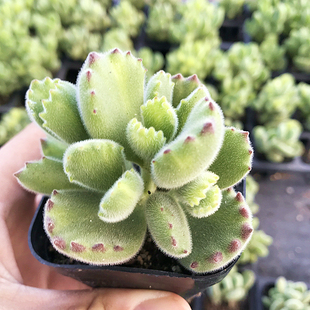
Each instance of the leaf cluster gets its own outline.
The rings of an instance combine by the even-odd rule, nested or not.
[[[275,286],[268,290],[268,296],[263,296],[262,301],[265,307],[269,309],[309,309],[310,305],[310,292],[307,287],[307,285],[303,282],[296,282],[288,280],[283,277],[279,277],[276,281]]]
[[[237,303],[245,299],[249,291],[253,285],[255,281],[255,273],[250,270],[246,270],[242,272],[238,272],[237,268],[238,267],[234,266],[228,275],[220,282],[216,284],[209,288],[207,292],[210,298],[212,303],[216,305],[222,305],[227,304],[232,309],[236,307]]]
[[[244,249],[252,234],[251,213],[241,193],[236,193],[231,187],[249,173],[253,151],[246,132],[231,127],[225,128],[221,109],[210,97],[208,90],[199,80],[196,75],[186,78],[179,74],[173,76],[163,71],[156,72],[145,85],[145,70],[140,60],[115,48],[104,54],[90,53],[82,68],[76,85],[56,79],[33,80],[27,94],[26,103],[29,116],[48,133],[48,139],[42,142],[43,159],[28,164],[17,175],[19,182],[30,191],[52,194],[45,207],[44,227],[54,247],[60,252],[77,260],[93,264],[104,265],[123,263],[135,256],[143,244],[147,227],[159,250],[177,259],[185,268],[200,273],[218,269],[230,262]],[[139,166],[138,172],[133,168],[132,163]]]
[[[262,126],[258,126],[254,127],[253,132],[254,137],[255,141],[255,145],[257,152],[264,154],[269,161],[276,162],[281,162],[286,159],[293,158],[302,154],[304,150],[303,144],[299,141],[299,137],[302,131],[302,125],[296,120],[290,119],[285,121],[284,121],[279,124],[274,126],[270,125]]]
[[[257,97],[251,104],[254,110],[258,112],[258,118],[259,122],[263,124],[270,123],[277,124],[289,118],[295,111],[299,102],[299,98],[297,86],[296,86],[294,77],[290,73],[285,73],[273,79],[268,81],[262,88]]]

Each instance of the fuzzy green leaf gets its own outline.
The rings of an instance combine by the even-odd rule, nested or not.
[[[220,188],[216,185],[215,185],[207,191],[204,199],[200,200],[199,204],[192,207],[185,204],[183,205],[187,212],[194,217],[199,218],[201,218],[209,216],[218,210],[219,206],[220,207],[222,196]]]
[[[193,180],[199,176],[203,170],[207,169],[213,161],[221,147],[224,136],[224,128],[222,111],[216,103],[207,102],[203,99],[194,106],[186,122],[182,131],[175,140],[163,147],[154,157],[151,164],[152,174],[155,184],[160,187],[170,189],[180,187]]]
[[[67,150],[64,156],[64,169],[70,181],[87,188],[102,191],[107,191],[122,174],[125,170],[125,160],[123,152],[123,147],[113,141],[107,140],[92,139],[92,140],[81,141],[71,145]]]
[[[116,48],[115,50],[104,54],[100,54],[93,52],[89,54],[82,68],[77,81],[78,89],[78,97],[80,112],[86,128],[92,138],[109,139],[117,142],[125,148],[125,152],[127,159],[131,160],[129,156],[133,156],[128,145],[126,138],[126,128],[129,121],[135,117],[139,118],[140,112],[140,107],[143,103],[143,96],[145,72],[141,62],[129,52],[125,54]]]
[[[220,177],[220,178],[217,184],[221,189],[224,189],[232,186],[237,183],[248,174],[251,169],[251,165],[253,154],[253,150],[250,144],[248,137],[248,132],[238,130],[232,127],[230,127],[225,129],[225,135],[222,147],[217,157],[208,170],[212,171]]]
[[[194,205],[199,205],[200,201],[206,197],[206,192],[218,181],[219,177],[215,174],[209,171],[205,171],[195,179],[192,181],[179,188],[172,190],[180,199],[191,207],[196,206]]]
[[[165,253],[170,256],[177,258],[185,257],[190,253],[192,248],[191,235],[187,220],[183,210],[172,197],[165,193],[156,192],[147,200],[145,212],[149,230],[158,247]]]
[[[132,169],[125,172],[114,184],[108,191],[104,196],[100,202],[100,207],[98,215],[100,219],[106,222],[117,222],[121,221],[125,219],[132,213],[140,198],[143,192],[144,188],[143,181],[139,174]]]
[[[192,253],[188,256],[179,260],[184,267],[196,273],[203,273],[213,271],[223,267],[229,263],[240,254],[247,244],[250,239],[253,230],[252,223],[252,216],[250,210],[241,194],[236,192],[232,189],[222,191],[223,196],[220,208],[213,214],[204,218],[196,218],[188,215],[188,221],[191,228],[193,244],[193,248]]]
[[[157,131],[152,127],[148,129],[143,126],[141,122],[138,122],[136,118],[133,118],[128,124],[126,134],[127,132],[127,138],[131,147],[138,156],[144,160],[148,162],[152,159],[157,152],[162,148],[166,141],[162,131]]]
[[[197,75],[193,75],[187,78],[183,78],[182,74],[177,74],[173,76],[172,75],[171,81],[175,84],[173,93],[173,97],[172,104],[174,108],[177,108],[180,103],[182,99],[186,98],[197,88],[204,85],[199,81]]]
[[[155,130],[158,131],[162,130],[167,141],[171,140],[174,136],[176,132],[178,125],[178,119],[175,111],[165,97],[160,98],[156,97],[154,99],[148,100],[145,104],[141,106],[141,113],[143,121],[143,125],[147,128],[154,127]]]
[[[66,175],[63,170],[62,162],[44,157],[43,156],[42,160],[33,162],[26,163],[26,167],[20,171],[15,174],[20,184],[27,189],[31,191],[48,195],[55,189],[77,189],[81,188],[76,184],[70,183]]]
[[[79,114],[76,98],[76,86],[66,81],[59,81],[55,86],[57,88],[50,90],[50,98],[42,100],[44,111],[38,115],[44,122],[42,126],[48,130],[46,131],[53,133],[61,140],[69,144],[90,138],[85,130]]]
[[[41,146],[43,154],[46,157],[55,160],[62,161],[63,157],[64,154],[68,146],[68,145],[50,136],[45,137],[47,138],[41,140]]]
[[[179,121],[178,126],[178,132],[179,134],[182,130],[190,113],[195,105],[200,101],[203,100],[209,100],[210,98],[209,92],[205,86],[201,85],[201,86],[197,88],[188,96],[181,100],[176,110],[177,116]]]
[[[146,87],[145,93],[144,96],[144,102],[146,102],[156,97],[160,98],[164,95],[166,97],[168,102],[172,103],[172,96],[174,85],[175,84],[171,81],[171,77],[170,73],[166,73],[162,70],[161,70],[151,77]]]
[[[61,80],[59,79],[55,79],[53,80],[48,77],[41,81],[37,80],[33,80],[30,85],[30,87],[26,94],[26,108],[29,116],[31,120],[36,122],[38,124],[44,129],[42,126],[44,121],[40,118],[39,114],[43,112],[44,110],[42,103],[42,100],[49,98],[50,94],[50,90],[56,88],[56,84]]]
[[[137,206],[133,212],[126,220],[116,223],[106,223],[99,219],[98,212],[99,205],[102,195],[98,193],[80,190],[82,191],[62,191],[54,192],[51,198],[47,203],[45,207],[44,220],[44,228],[56,250],[65,255],[80,261],[95,265],[113,265],[123,263],[127,261],[135,255],[140,249],[143,243],[146,232],[146,224],[143,207]]]

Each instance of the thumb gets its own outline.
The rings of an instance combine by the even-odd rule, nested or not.
[[[0,310],[17,310],[21,309],[26,310],[115,310],[189,310],[191,309],[187,302],[181,297],[173,293],[161,291],[147,290],[123,289],[96,289],[76,291],[68,291],[48,290],[29,287],[14,283],[0,285],[0,297],[1,301]]]

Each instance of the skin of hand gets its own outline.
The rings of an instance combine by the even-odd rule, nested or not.
[[[44,132],[34,124],[31,124],[0,149],[0,263],[0,310],[116,310],[190,310],[188,303],[181,297],[173,293],[161,291],[149,290],[121,289],[93,289],[73,279],[59,274],[49,267],[38,262],[32,255],[28,246],[27,236],[29,225],[34,214],[39,197],[23,189],[18,183],[13,174],[23,167],[26,161],[37,160],[41,158],[40,139],[45,137]]]

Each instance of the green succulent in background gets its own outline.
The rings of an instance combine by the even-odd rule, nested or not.
[[[235,309],[238,303],[247,297],[249,291],[255,282],[255,273],[251,270],[246,270],[242,272],[243,273],[238,272],[236,265],[231,270],[229,274],[220,282],[208,288],[207,293],[212,303],[216,305],[221,305],[228,304],[230,309]]]
[[[299,137],[302,131],[302,125],[296,120],[290,119],[283,122],[275,126],[258,126],[254,127],[253,131],[255,142],[255,148],[257,152],[264,154],[269,161],[276,162],[282,162],[286,159],[293,158],[299,156],[301,156],[304,150],[303,144],[299,141]]]
[[[137,51],[136,54],[137,57],[142,59],[144,65],[147,70],[146,75],[147,79],[148,79],[158,71],[162,69],[164,66],[164,61],[165,63],[164,56],[159,52],[154,52],[148,47],[143,47]]]
[[[174,43],[171,34],[171,29],[173,25],[177,20],[176,14],[176,10],[177,4],[170,1],[155,1],[149,8],[149,14],[146,23],[146,32],[149,38],[159,41],[165,41]]]
[[[103,6],[108,9],[109,8],[113,5],[112,4],[113,0],[98,0],[99,3]],[[136,3],[140,2],[140,0],[130,0],[131,3]]]
[[[124,50],[133,50],[134,46],[133,47],[133,42],[127,32],[122,29],[118,28],[112,28],[105,33],[103,38],[101,47],[99,50],[103,52],[103,51],[107,51],[117,46],[121,49]]]
[[[243,123],[241,121],[235,120],[228,118],[225,117],[225,126],[230,127],[234,127],[238,129],[243,130]]]
[[[223,110],[225,116],[234,120],[238,120],[244,116],[246,107],[248,107],[251,101],[255,98],[255,93],[253,89],[253,85],[249,76],[244,72],[242,72],[235,76],[227,74],[220,87],[221,92],[220,93],[219,98],[220,105]]]
[[[218,102],[218,100],[219,96],[217,87],[211,84],[207,83],[203,84],[206,86],[209,92],[211,97],[214,101]]]
[[[309,2],[306,0],[284,0],[282,1],[288,5],[289,5],[289,14],[288,19],[285,26],[285,33],[288,35],[291,31],[293,29],[297,30],[303,27],[310,27],[310,11]]]
[[[209,75],[210,75],[214,67],[214,63],[215,63],[220,54],[220,50],[218,48],[220,43],[218,39],[215,38],[211,40],[198,40],[194,42],[187,40],[181,44],[178,48],[170,52],[166,56],[166,62],[167,70],[173,74],[177,74],[179,72],[184,75],[188,75],[197,74],[199,78],[203,80]]]
[[[196,273],[203,273],[223,267],[237,257],[245,247],[252,234],[251,213],[241,193],[236,193],[231,186],[240,181],[250,170],[253,153],[247,132],[225,127],[221,109],[211,98],[207,89],[198,79],[196,75],[186,78],[179,74],[173,76],[160,70],[145,84],[145,70],[141,61],[130,54],[115,49],[104,54],[90,53],[81,70],[76,85],[57,79],[33,80],[26,96],[26,106],[31,119],[47,132],[47,139],[41,142],[44,156],[41,160],[29,163],[16,175],[20,183],[29,190],[51,195],[45,206],[44,219],[45,230],[56,250],[77,260],[98,265],[110,265],[124,263],[137,254],[143,244],[147,228],[159,249],[171,257],[177,258],[184,267]],[[132,168],[132,162],[139,166],[140,173]]]
[[[278,2],[275,6],[268,3],[270,1],[263,1],[261,4],[259,0],[258,9],[254,11],[252,17],[245,21],[245,29],[256,41],[261,42],[265,39],[266,35],[271,33],[279,35],[284,32],[285,24],[288,18],[289,14],[290,6],[282,2]]]
[[[279,42],[278,35],[272,33],[267,35],[260,45],[260,51],[263,59],[266,65],[269,70],[274,71],[282,70],[286,67],[287,63],[287,61],[285,57],[286,50],[284,46],[283,45],[279,45]]]
[[[262,88],[256,99],[253,101],[251,105],[256,112],[257,110],[258,119],[261,124],[271,123],[276,124],[288,119],[295,111],[300,100],[294,78],[291,74],[285,73],[273,79],[268,81]]]
[[[265,233],[263,230],[258,230],[259,223],[259,219],[255,216],[253,219],[253,224],[254,230],[253,235],[247,247],[242,253],[237,263],[239,265],[247,264],[250,263],[250,264],[254,263],[261,257],[267,257],[269,254],[269,247],[273,242],[273,238]]]
[[[220,81],[219,90],[220,88],[219,101],[226,117],[236,120],[238,120],[245,115],[245,108],[249,106],[254,99],[256,94],[256,90],[260,88],[263,83],[269,78],[270,72],[266,67],[263,61],[258,45],[254,43],[245,44],[240,42],[233,44],[231,48],[226,52],[221,52],[216,60],[215,66],[211,76]]]
[[[219,86],[219,101],[220,105],[223,110],[225,117],[235,120],[240,120],[245,114],[245,108],[249,106],[251,101],[255,98],[255,89],[259,87],[268,77],[270,73],[265,66],[260,55],[257,44],[253,43],[246,45],[242,43],[236,43],[226,52],[220,52],[215,61],[215,66],[212,72],[212,76],[220,82]]]
[[[225,11],[225,16],[229,19],[233,19],[242,14],[244,5],[246,1],[247,0],[220,0],[219,3],[219,4]]]
[[[181,4],[177,7],[179,11],[180,18],[178,23],[174,23],[171,32],[172,37],[174,37],[176,42],[184,42],[185,38],[192,41],[199,40],[219,39],[218,30],[224,21],[225,13],[224,9],[209,2],[204,0],[193,0],[191,1],[187,1]]]
[[[142,10],[147,3],[149,1],[145,0],[126,0],[128,1],[135,7],[140,10]]]
[[[306,129],[310,130],[310,85],[302,82],[300,83],[299,83],[297,87],[298,89],[300,100],[298,106],[298,107],[302,114],[302,118],[304,121],[304,125]]]
[[[64,53],[74,60],[78,60],[85,59],[89,52],[93,50],[99,50],[102,40],[102,35],[98,33],[94,32],[95,33],[90,33],[88,29],[83,26],[75,25],[64,30],[60,39],[60,49],[66,52]]]
[[[60,17],[60,24],[61,28],[54,36],[59,42],[59,50],[66,55],[75,60],[81,60],[85,59],[90,51],[95,50],[99,50],[102,44],[102,37],[107,28],[110,27],[111,22],[107,12],[110,2],[93,0],[72,0],[64,2],[59,0],[51,1],[37,0],[35,7],[37,14],[44,16],[51,12]]]
[[[252,212],[252,214],[256,214],[259,210],[259,206],[256,202],[255,204],[255,197],[259,190],[259,183],[256,181],[255,180],[253,176],[249,175],[248,175],[246,179],[246,200]]]
[[[258,10],[259,10],[260,7],[277,6],[282,0],[247,0],[245,2],[247,6],[252,12]]]
[[[286,47],[288,53],[292,59],[294,65],[298,70],[310,73],[310,27],[304,27],[297,30],[292,30],[288,39],[284,43]]]
[[[45,15],[51,12],[56,13],[60,18],[63,28],[67,28],[73,26],[82,26],[92,32],[97,31],[102,31],[106,29],[110,26],[110,19],[107,13],[107,10],[111,4],[111,1],[91,0],[71,0],[65,1],[56,0],[52,1],[42,0],[34,0],[34,8],[37,13],[41,15]]]
[[[58,42],[55,36],[56,31],[60,28],[60,22],[54,14],[48,14],[39,20],[37,15],[32,10],[33,1],[1,1],[0,7],[0,95],[5,96],[26,85],[36,76],[39,78],[46,76],[50,76],[59,69],[60,65],[57,53]]]
[[[232,66],[230,62],[227,53],[229,53],[221,50],[219,50],[218,55],[216,61],[215,65],[214,63],[214,68],[212,72],[212,76],[217,80],[220,81],[224,80],[227,74],[233,75],[232,69]]]
[[[231,68],[232,72],[234,76],[242,72],[246,72],[251,80],[252,80],[254,89],[259,89],[263,83],[267,81],[270,76],[270,71],[266,67],[264,63],[263,58],[260,52],[258,44],[254,43],[254,42],[246,44],[239,42],[232,45],[232,47],[228,50],[227,55]]]
[[[119,4],[113,7],[110,11],[112,22],[112,26],[119,28],[123,30],[128,33],[128,35],[132,37],[136,37],[140,33],[141,27],[145,20],[145,16],[143,11],[136,9],[128,0],[124,0],[119,2]]]
[[[309,309],[310,305],[310,290],[308,290],[307,285],[303,282],[296,282],[287,280],[285,277],[282,276],[277,279],[274,287],[270,288],[268,292],[268,296],[263,296],[262,301],[265,307],[270,310],[275,309]]]
[[[8,141],[14,136],[18,133],[30,123],[30,121],[27,113],[25,109],[25,108],[20,107],[19,109],[15,107],[10,109],[7,113],[3,114],[2,118],[0,122],[0,146],[4,144]]]

